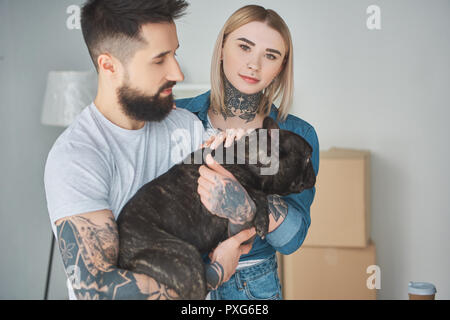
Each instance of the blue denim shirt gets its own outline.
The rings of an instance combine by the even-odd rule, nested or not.
[[[263,239],[257,236],[249,253],[241,256],[241,261],[259,259],[266,259],[275,253],[275,250],[283,254],[290,254],[296,251],[302,244],[307,234],[311,222],[310,217],[310,207],[313,201],[315,194],[315,187],[296,194],[292,194],[282,198],[288,203],[288,213],[283,222]],[[317,176],[319,165],[319,143],[315,129],[304,120],[289,114],[284,122],[277,122],[281,129],[289,130],[303,137],[311,146],[313,150],[312,159],[312,165]],[[196,97],[176,100],[176,106],[180,108],[184,108],[195,114],[202,122],[205,128],[207,124],[207,115],[210,105],[210,91]],[[270,116],[276,120],[278,113],[278,109],[272,104]]]

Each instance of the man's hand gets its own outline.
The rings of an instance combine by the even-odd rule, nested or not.
[[[213,214],[223,218],[227,218],[233,224],[241,225],[252,220],[256,212],[256,207],[253,201],[250,197],[247,192],[230,172],[225,169],[213,159],[209,153],[206,158],[206,162],[208,166],[202,165],[199,170],[200,176],[198,180],[198,193],[204,206]]]
[[[256,234],[255,229],[252,228],[244,230],[230,238],[219,244],[217,248],[210,254],[211,264],[207,268],[206,276],[207,278],[208,290],[215,290],[223,283],[229,280],[234,273],[238,264],[241,255],[246,254],[251,250],[252,244],[242,244],[251,238]]]

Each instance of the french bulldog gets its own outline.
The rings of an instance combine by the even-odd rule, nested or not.
[[[269,219],[267,196],[273,194],[284,196],[311,188],[315,185],[316,178],[311,161],[312,148],[302,137],[290,131],[280,130],[273,118],[267,117],[263,123],[263,128],[268,134],[266,139],[261,139],[261,129],[256,129],[253,135],[244,136],[245,152],[239,156],[238,148],[239,140],[225,150],[222,145],[214,151],[204,148],[192,153],[182,162],[172,167],[169,171],[141,187],[122,209],[117,221],[119,232],[119,267],[134,272],[148,275],[176,292],[180,299],[202,299],[206,298],[211,273],[210,265],[205,265],[202,257],[210,252],[229,236],[247,228],[255,227],[257,235],[263,237],[268,233]],[[238,231],[235,226],[230,228],[228,219],[213,215],[203,206],[197,191],[200,164],[195,164],[195,157],[200,153],[209,152],[216,157],[220,151],[227,152],[233,149],[234,163],[225,162],[222,166],[235,176],[256,205],[256,212],[253,219],[241,225]],[[250,162],[255,149],[251,153],[251,144],[256,140],[258,159]],[[262,174],[263,170],[271,167],[277,161],[276,169],[270,174]],[[269,153],[270,157],[260,156]]]

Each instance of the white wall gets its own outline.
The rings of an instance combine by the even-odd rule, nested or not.
[[[372,237],[377,247],[377,262],[381,269],[380,299],[407,299],[407,281],[428,281],[437,285],[437,299],[450,299],[450,237],[447,232],[450,221],[450,172],[448,168],[450,128],[445,124],[449,118],[450,82],[450,2],[446,0],[423,1],[419,0],[376,1],[356,0],[314,0],[244,1],[192,0],[188,15],[177,23],[181,47],[178,54],[187,82],[204,83],[209,81],[209,63],[216,36],[228,16],[242,5],[256,2],[275,10],[285,19],[293,34],[295,53],[295,101],[292,113],[303,118],[315,126],[322,150],[333,146],[368,149],[372,151]],[[79,31],[70,31],[65,27],[66,9],[70,4],[82,4],[81,0],[50,1],[0,0],[0,133],[2,178],[0,182],[0,298],[42,298],[50,236],[42,179],[46,154],[62,129],[40,126],[39,121],[40,112],[47,71],[68,69],[81,70],[92,68]],[[366,28],[366,7],[376,3],[381,9],[381,30],[371,31]],[[56,255],[56,264],[51,297],[65,297],[60,258]]]

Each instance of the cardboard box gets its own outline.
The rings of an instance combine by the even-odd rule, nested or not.
[[[311,225],[303,245],[310,246],[339,247],[356,247],[362,248],[366,247],[370,238],[370,152],[366,151],[346,149],[333,148],[320,153],[320,166],[316,184],[316,193],[314,201],[311,207]]]
[[[296,252],[287,256],[282,256],[281,270],[282,268],[283,299],[289,300],[376,300],[376,289],[369,289],[367,283],[370,277],[369,283],[374,284],[373,278],[374,272],[370,269],[368,274],[366,269],[370,266],[375,265],[376,261],[375,245],[371,242],[367,248],[342,248],[310,247],[302,247]]]

